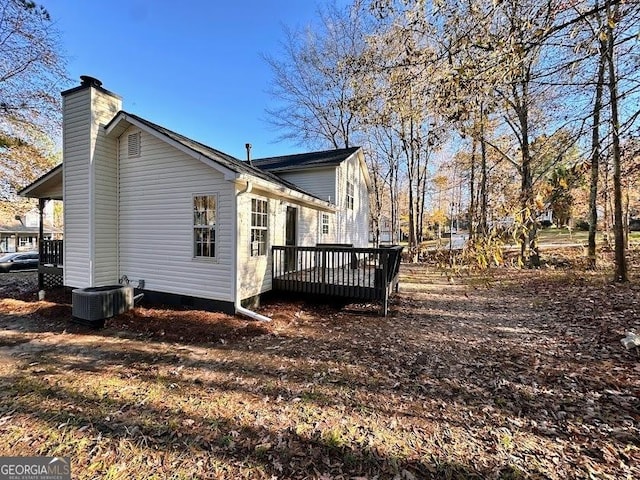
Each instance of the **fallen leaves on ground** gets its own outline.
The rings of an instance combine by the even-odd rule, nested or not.
[[[559,270],[525,271],[506,269],[469,277],[445,277],[423,266],[402,266],[401,293],[393,301],[391,317],[379,317],[372,306],[331,307],[298,302],[272,301],[260,310],[275,320],[249,335],[232,333],[257,324],[213,313],[142,309],[112,320],[104,331],[78,330],[64,319],[46,314],[55,303],[4,299],[0,303],[0,451],[13,455],[71,455],[75,478],[294,478],[341,479],[502,478],[543,479],[588,478],[609,479],[640,478],[640,356],[619,343],[627,331],[640,331],[640,288],[635,282],[625,285],[610,284],[601,272],[594,273]]]

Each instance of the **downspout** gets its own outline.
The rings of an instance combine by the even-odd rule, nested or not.
[[[239,287],[238,266],[237,241],[236,243],[235,250],[236,268],[234,269],[235,279],[235,283],[234,308],[236,313],[250,318],[256,320],[261,321],[270,322],[272,319],[245,308],[241,306],[241,302],[239,296]],[[238,217],[237,212],[239,211],[238,202],[240,195],[252,192],[253,184],[249,181],[247,179],[245,188],[236,194],[236,205],[235,226],[234,230],[237,236],[238,229],[237,226],[237,219]]]
[[[247,309],[241,306],[237,300],[235,307],[236,313],[251,318],[255,320],[267,322],[271,322],[272,320],[271,318],[264,316],[253,311]]]

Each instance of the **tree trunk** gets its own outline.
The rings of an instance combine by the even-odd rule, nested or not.
[[[613,173],[614,195],[614,229],[615,251],[615,273],[614,280],[617,282],[628,282],[628,274],[626,262],[624,236],[621,179],[621,155],[620,148],[618,102],[617,89],[617,81],[614,56],[615,52],[614,43],[614,26],[608,21],[607,28],[608,33],[607,37],[608,65],[609,80],[608,85],[610,97],[612,133]],[[606,4],[607,8],[607,18],[615,18],[618,9],[616,4],[614,8],[613,17],[610,11],[611,4],[611,0],[607,0]]]
[[[624,211],[623,215],[624,235],[624,241],[625,249],[628,250],[629,248],[629,231],[630,209],[630,196],[629,192],[630,188],[629,180],[627,180],[624,197]]]
[[[604,79],[607,47],[606,40],[600,39],[598,70],[594,105],[593,110],[592,141],[591,167],[590,184],[589,209],[588,263],[588,267],[592,269],[596,268],[597,259],[596,252],[596,241],[598,214],[597,211],[597,203],[599,172],[600,154],[600,118],[604,85]]]
[[[393,159],[394,163],[391,170],[390,188],[391,214],[391,232],[392,242],[400,242],[399,227],[399,209],[398,186],[398,170],[397,159]]]
[[[472,148],[471,157],[470,174],[469,193],[470,201],[468,217],[469,233],[469,237],[472,243],[475,239],[475,223],[476,215],[475,192],[475,170],[476,160],[477,140],[474,132],[472,139]]]
[[[525,241],[528,245],[529,253],[529,267],[537,267],[541,264],[537,244],[537,224],[533,193],[533,177],[531,169],[531,158],[529,145],[528,128],[528,105],[529,97],[528,93],[529,77],[528,72],[521,81],[520,104],[518,110],[518,116],[521,135],[521,204],[524,225],[527,230],[527,235],[521,238],[521,259],[524,263],[524,255],[526,250]]]
[[[603,242],[608,249],[610,247],[611,213],[610,202],[609,165],[608,152],[605,156],[604,168],[603,191]]]
[[[382,186],[379,185],[380,177],[378,165],[376,165],[371,168],[373,188],[374,189],[373,196],[373,210],[371,214],[373,237],[373,242],[375,246],[378,246],[380,241],[380,220],[382,213]]]
[[[488,233],[488,221],[487,217],[488,209],[487,179],[488,175],[487,160],[487,153],[485,137],[485,115],[481,106],[481,113],[480,122],[481,120],[480,133],[481,159],[481,166],[480,203],[480,211],[479,232],[481,236],[485,237]]]
[[[418,152],[418,179],[417,190],[418,194],[417,203],[417,238],[420,243],[424,241],[424,215],[426,200],[426,164],[424,167],[421,165],[420,152]]]

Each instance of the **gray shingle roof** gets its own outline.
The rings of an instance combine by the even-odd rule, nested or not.
[[[352,147],[348,148],[306,153],[256,159],[252,161],[254,166],[271,172],[281,172],[309,168],[315,168],[329,166],[337,166],[357,151],[361,147]]]
[[[11,224],[0,224],[0,233],[24,233],[39,234],[39,226],[32,227],[26,226],[19,223],[13,223]],[[53,227],[51,225],[44,223],[44,233],[62,233],[61,229]]]

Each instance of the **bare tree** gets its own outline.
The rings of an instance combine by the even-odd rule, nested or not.
[[[595,268],[597,263],[596,248],[596,238],[598,222],[598,204],[597,206],[598,192],[599,169],[601,153],[601,138],[600,127],[604,85],[607,48],[607,38],[603,28],[603,17],[599,10],[595,16],[595,28],[592,28],[593,38],[597,39],[598,45],[596,82],[594,96],[592,119],[591,154],[590,159],[590,180],[589,203],[589,225],[588,248],[588,263],[590,268]],[[595,8],[599,7],[599,1],[595,0]]]
[[[4,173],[0,183],[0,194],[3,200],[15,200],[15,190],[32,180],[49,167],[54,160],[49,156],[53,145],[50,139],[56,133],[60,118],[59,89],[66,81],[65,58],[60,54],[59,35],[49,14],[45,8],[31,1],[23,0],[0,0],[0,88],[0,166]]]
[[[358,60],[364,47],[364,40],[358,5],[346,10],[340,10],[334,4],[319,12],[319,25],[300,31],[285,30],[282,57],[264,56],[274,75],[270,93],[279,106],[267,110],[268,121],[282,133],[280,139],[291,139],[307,145],[329,145],[336,149],[353,146],[357,120],[354,110],[356,100],[355,81],[358,69]]]
[[[607,84],[610,98],[612,133],[613,178],[614,190],[614,215],[615,269],[614,280],[618,282],[628,282],[628,277],[627,264],[626,264],[622,201],[621,178],[620,122],[618,107],[618,78],[616,70],[615,25],[619,12],[619,5],[612,5],[611,0],[605,0],[607,18],[606,31],[607,40],[606,47],[606,56],[608,71],[608,80]]]

